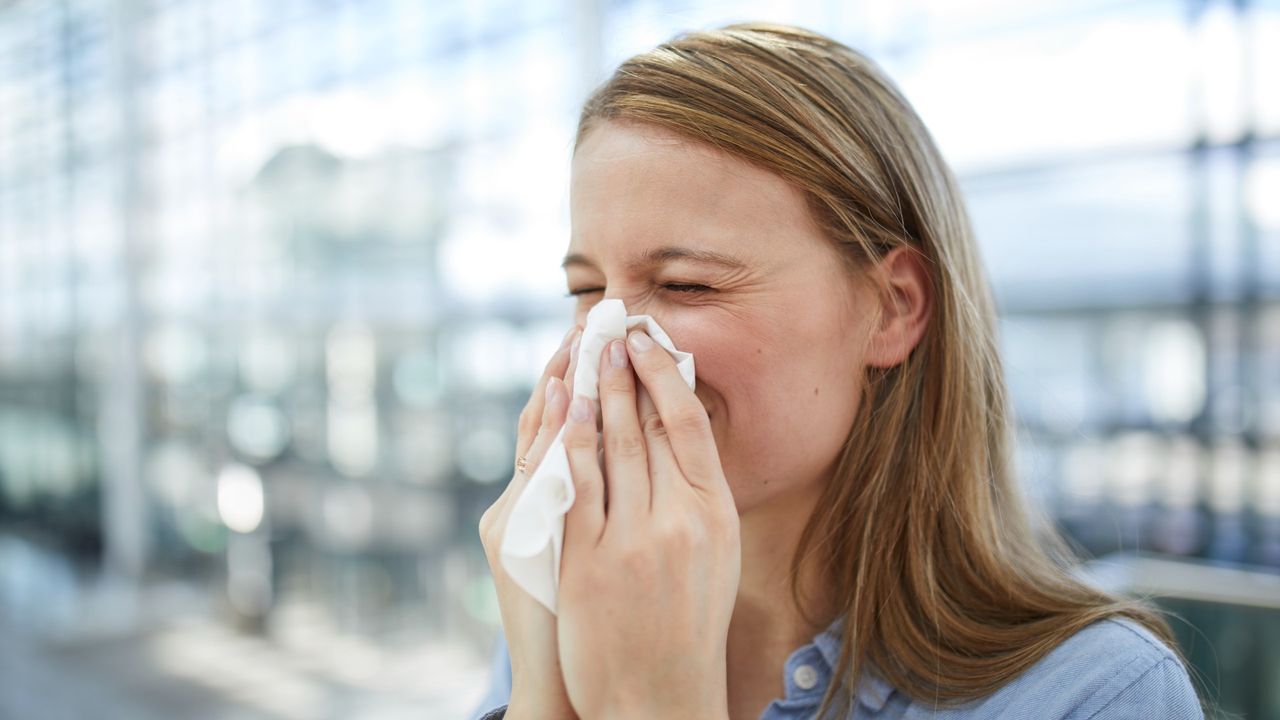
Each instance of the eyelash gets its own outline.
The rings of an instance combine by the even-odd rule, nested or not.
[[[694,284],[666,284],[661,287],[672,290],[670,291],[686,294],[697,294],[710,291],[713,289],[704,285]],[[590,293],[602,291],[604,288],[584,288],[576,290],[572,290],[565,294],[566,297],[572,297]],[[675,289],[677,288],[692,288],[690,289]]]

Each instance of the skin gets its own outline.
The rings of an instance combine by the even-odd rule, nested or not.
[[[512,720],[523,718],[544,718],[551,720],[576,717],[565,690],[558,649],[555,616],[516,584],[504,569],[499,558],[501,543],[512,507],[564,422],[575,365],[577,339],[582,327],[574,327],[566,334],[559,349],[552,356],[519,418],[517,437],[517,456],[527,459],[528,467],[524,472],[517,471],[504,491],[480,518],[479,532],[494,581],[512,669],[512,691],[506,716]]]
[[[497,584],[515,671],[517,654],[562,671],[563,687],[544,677],[537,692],[522,692],[522,705],[566,716],[565,696],[581,717],[757,717],[772,699],[784,696],[782,669],[787,655],[822,629],[804,623],[792,610],[785,578],[796,541],[831,473],[859,405],[858,370],[900,363],[924,334],[929,304],[926,269],[910,252],[893,251],[873,269],[885,285],[846,275],[830,243],[813,222],[802,195],[782,179],[743,161],[651,126],[609,121],[592,128],[574,155],[571,194],[572,234],[565,267],[570,291],[581,291],[575,321],[581,326],[590,307],[604,297],[623,299],[629,314],[650,314],[696,362],[697,390],[689,391],[665,351],[613,344],[626,362],[616,367],[607,348],[601,360],[601,418],[566,419],[572,373],[554,357],[539,388],[552,387],[549,401],[527,405],[551,435],[566,421],[565,441],[579,497],[566,520],[559,617],[540,617],[518,590]],[[650,251],[671,246],[724,253],[742,262],[734,269],[681,257],[643,266],[632,261]],[[817,577],[800,580],[822,616],[836,607]],[[512,643],[542,640],[543,658]],[[597,461],[597,426],[603,431],[604,467]],[[521,716],[514,691],[509,716]],[[557,642],[544,642],[550,625]]]

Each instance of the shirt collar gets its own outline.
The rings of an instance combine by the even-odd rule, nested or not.
[[[855,694],[859,702],[870,710],[876,712],[882,709],[895,689],[872,670],[864,668]],[[834,672],[838,662],[842,639],[841,638],[844,616],[842,615],[834,620],[828,628],[814,638],[814,642],[827,665]]]

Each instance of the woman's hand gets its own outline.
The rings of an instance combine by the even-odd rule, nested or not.
[[[517,457],[524,456],[529,464],[523,472],[517,472],[502,494],[480,519],[479,530],[497,592],[503,629],[511,658],[512,690],[507,716],[513,720],[523,717],[553,720],[576,718],[565,690],[557,648],[556,616],[514,582],[502,567],[499,554],[511,509],[563,424],[571,395],[577,343],[582,327],[574,326],[548,363],[540,380],[520,416],[518,426]]]
[[[671,356],[642,331],[631,332],[628,343],[613,341],[602,354],[600,392],[604,455],[603,474],[597,456],[597,433],[591,404],[585,396],[575,397],[564,439],[577,497],[567,516],[559,591],[558,638],[567,691],[577,713],[584,718],[727,718],[726,648],[727,634],[740,576],[740,541],[736,508],[722,469],[706,410],[681,377]]]

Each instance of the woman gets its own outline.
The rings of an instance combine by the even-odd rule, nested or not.
[[[579,322],[550,361],[519,422],[518,453],[528,463],[482,519],[480,529],[497,588],[504,633],[484,711],[505,705],[506,718],[732,718],[871,717],[1040,718],[1201,717],[1200,705],[1165,624],[1151,608],[1099,592],[1073,579],[1051,530],[1028,519],[1012,469],[1010,419],[995,333],[996,314],[956,183],[919,118],[887,78],[864,57],[829,38],[790,26],[747,24],[688,34],[626,61],[583,107],[574,153],[571,189],[572,234],[564,267]],[[557,616],[511,583],[496,558],[509,506],[563,424],[578,499],[567,515]],[[623,299],[629,314],[650,314],[697,363],[696,391],[682,383],[669,356],[636,331],[601,356],[600,421],[566,382],[586,312],[604,297]]]

